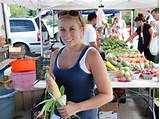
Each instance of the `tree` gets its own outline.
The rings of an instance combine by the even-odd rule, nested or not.
[[[12,5],[10,6],[11,16],[29,16],[31,14],[32,15],[30,12],[30,10],[26,8],[20,6],[14,5]]]

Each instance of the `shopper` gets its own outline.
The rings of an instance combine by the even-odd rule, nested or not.
[[[152,43],[150,46],[150,50],[151,54],[155,56],[155,63],[159,63],[159,8],[154,8],[151,12],[151,13],[153,17],[153,18],[150,22],[150,23],[153,28],[153,38],[151,43]]]
[[[91,46],[95,48],[99,51],[100,51],[99,46],[98,48],[97,43],[96,39],[97,41],[96,30],[94,26],[96,25],[97,21],[97,15],[95,13],[91,13],[89,14],[88,15],[88,19],[87,17],[88,22],[85,26],[84,32],[84,36],[82,40],[82,42],[86,45],[87,45]]]
[[[84,29],[84,25],[82,21],[78,11],[61,11],[57,14],[59,14],[59,25],[60,35],[64,44],[66,46],[58,51],[53,52],[51,59],[50,71],[51,75],[51,76],[55,77],[58,86],[62,86],[63,85],[65,89],[65,93],[67,96],[67,101],[69,101],[66,105],[59,108],[58,110],[62,117],[66,119],[67,118],[73,115],[78,114],[78,117],[79,115],[81,119],[97,119],[97,108],[106,103],[110,102],[112,99],[112,90],[110,82],[107,75],[106,69],[104,65],[104,63],[99,53],[95,48],[84,45],[81,41],[83,36]],[[94,93],[95,83],[99,93],[96,96]]]
[[[127,39],[129,36],[129,34],[126,28],[126,24],[124,20],[120,17],[120,13],[116,14],[113,14],[112,18],[113,16],[112,28],[112,32],[111,37],[113,37],[117,38],[121,40],[127,40]]]
[[[139,36],[138,43],[138,49],[140,52],[141,54],[143,51],[146,59],[154,62],[155,60],[155,56],[154,56],[151,54],[149,49],[150,43],[152,39],[153,31],[151,27],[152,26],[146,23],[144,23],[144,19],[143,14],[138,14],[138,17],[135,18],[135,23],[136,21],[135,25],[137,28],[137,30],[127,39],[126,43],[133,40],[137,35]]]

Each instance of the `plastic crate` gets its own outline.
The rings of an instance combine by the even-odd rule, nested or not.
[[[13,81],[13,86],[16,90],[23,91],[27,91],[35,89],[33,86],[34,81],[35,83],[36,77],[36,71],[32,71],[30,72],[25,72],[17,73],[13,73],[11,74],[11,78]]]
[[[27,58],[29,59],[19,59],[15,60],[10,63],[12,67],[12,72],[22,72],[35,71],[36,70],[36,66],[35,59],[31,58]]]

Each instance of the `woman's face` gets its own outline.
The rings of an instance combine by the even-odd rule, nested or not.
[[[155,20],[159,20],[159,12],[155,12],[155,10],[152,14],[152,16],[153,16]]]
[[[61,19],[60,20],[60,21],[59,25],[60,35],[64,44],[67,46],[74,46],[79,43],[81,42],[82,35],[83,33],[83,29],[80,25],[78,19],[79,18],[69,18],[71,19],[67,18],[63,18]]]

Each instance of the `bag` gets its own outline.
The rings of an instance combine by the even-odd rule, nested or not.
[[[159,38],[157,37],[153,37],[155,38],[152,38],[149,49],[151,54],[155,56],[158,54],[159,48],[159,41],[158,43]]]
[[[140,53],[142,53],[144,51],[144,47],[143,40],[141,36],[139,36],[138,44],[138,48],[137,48]]]

